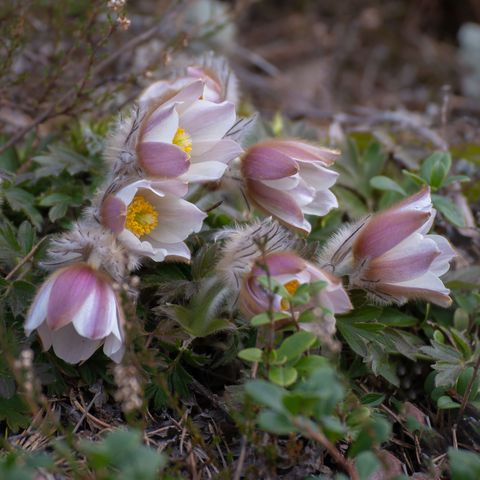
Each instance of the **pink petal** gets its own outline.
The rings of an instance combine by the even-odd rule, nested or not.
[[[299,273],[306,269],[307,265],[303,259],[292,253],[286,252],[280,252],[267,255],[264,259],[258,259],[255,266],[252,271],[254,276],[261,276],[265,275],[265,267],[267,268],[270,275],[273,276],[277,276],[285,274],[289,274],[294,275]]]
[[[421,189],[421,190],[414,194],[404,199],[390,207],[387,211],[413,211],[411,210],[426,212],[430,213],[432,210],[432,203],[430,195],[430,189],[427,185]]]
[[[142,142],[137,146],[138,158],[140,164],[147,174],[157,177],[177,177],[188,170],[189,164],[189,157],[182,149],[175,145],[169,143],[155,142]]]
[[[66,267],[57,277],[53,285],[47,310],[47,325],[54,331],[59,329],[70,323],[78,310],[83,304],[89,295],[95,289],[96,283],[96,275],[89,266],[78,264],[77,265]]]
[[[395,283],[406,281],[421,276],[427,272],[434,261],[440,255],[440,251],[434,241],[428,239],[417,233],[415,233],[384,254],[370,261],[364,271],[362,271],[362,278],[372,282]]]
[[[215,103],[204,100],[200,100],[192,105],[180,118],[180,124],[191,137],[194,146],[197,141],[220,140],[234,124],[236,119],[235,108],[234,104],[227,101],[220,103]]]
[[[250,148],[242,159],[242,173],[244,177],[259,180],[274,180],[295,175],[299,170],[298,164],[288,156],[274,149],[261,146],[255,146]]]
[[[306,231],[310,230],[306,227],[304,217],[302,212],[292,196],[285,192],[268,187],[260,182],[251,180],[247,180],[247,193],[249,198],[260,208],[268,213],[273,215],[287,224]]]
[[[360,260],[366,258],[374,258],[381,255],[397,245],[420,228],[429,218],[431,214],[423,211],[399,211],[390,209],[374,216],[362,229],[353,244],[353,253],[355,259]]]
[[[337,150],[333,150],[328,148],[316,146],[303,141],[293,140],[272,139],[262,142],[262,145],[277,149],[281,152],[297,160],[307,162],[320,162],[326,166],[331,166],[339,157],[341,153]]]
[[[101,220],[102,224],[116,234],[120,233],[124,228],[126,218],[127,208],[124,202],[114,195],[108,195],[103,201],[101,205]]]

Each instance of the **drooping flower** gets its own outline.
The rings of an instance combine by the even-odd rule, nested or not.
[[[268,275],[274,281],[284,286],[291,295],[302,285],[321,281],[327,283],[310,301],[308,305],[303,305],[301,309],[320,307],[324,309],[323,319],[330,324],[334,332],[334,314],[346,312],[352,308],[350,300],[339,279],[329,273],[325,272],[293,253],[287,252],[275,252],[258,258],[250,272],[243,279],[240,294],[240,308],[246,315],[251,316],[268,311],[270,307],[275,311],[290,312],[290,305],[286,299],[277,294],[273,294],[262,286],[259,279]],[[315,331],[315,324],[300,323],[302,329]],[[300,314],[299,307],[294,307],[294,314]]]
[[[241,172],[245,181],[246,195],[259,208],[274,216],[285,224],[306,232],[310,232],[311,226],[305,218],[305,214],[321,216],[338,206],[337,199],[329,189],[335,182],[339,174],[327,168],[333,164],[338,156],[338,152],[325,148],[315,146],[301,141],[292,140],[270,139],[257,144],[250,148],[241,159]]]
[[[381,303],[391,303],[402,304],[411,299],[423,299],[445,307],[451,304],[449,292],[439,277],[448,271],[450,261],[456,254],[445,237],[428,233],[433,223],[436,212],[432,207],[429,188],[425,187],[417,193],[401,201],[389,208],[345,230],[342,235],[345,239],[342,245],[339,236],[334,242],[339,246],[328,261],[328,255],[322,254],[323,261],[333,266],[335,273],[349,275],[351,284],[367,291],[372,299]]]
[[[101,223],[117,235],[118,240],[132,252],[140,256],[147,256],[156,261],[162,261],[168,257],[190,260],[190,252],[184,241],[191,233],[198,232],[201,228],[206,214],[191,203],[179,197],[185,194],[187,186],[180,182],[172,181],[156,181],[140,180],[127,185],[116,192],[107,194],[103,200],[100,213]]]
[[[49,276],[38,292],[29,310],[25,325],[26,334],[30,335],[33,330],[37,330],[45,351],[52,347],[57,356],[70,363],[76,363],[86,360],[102,345],[104,353],[116,362],[120,362],[124,352],[124,341],[123,328],[124,318],[119,300],[108,276],[85,263],[77,263],[58,270]]]
[[[235,228],[226,228],[217,235],[216,239],[226,239],[220,253],[220,258],[216,266],[216,270],[223,282],[233,290],[238,291],[241,281],[241,277],[250,271],[254,263],[262,252],[267,253],[290,250],[294,249],[298,240],[294,234],[274,220],[267,218],[260,221],[253,222],[245,226],[239,226]]]
[[[137,155],[139,164],[149,178],[175,178],[189,182],[197,182],[218,180],[224,173],[230,161],[239,156],[242,150],[239,144],[233,140],[224,137],[234,124],[236,120],[235,105],[228,101],[216,103],[203,98],[205,86],[203,80],[196,80],[177,91],[165,93],[166,97],[161,97],[154,101],[141,124],[137,148]]]

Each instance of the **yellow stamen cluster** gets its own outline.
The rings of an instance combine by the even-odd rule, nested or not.
[[[182,149],[185,153],[189,154],[192,149],[192,141],[190,135],[182,128],[178,128],[176,132],[172,141],[172,143],[176,145]]]
[[[290,295],[296,294],[295,293],[300,285],[300,283],[298,280],[294,279],[284,284],[284,287]],[[289,303],[287,299],[282,299],[281,302],[280,306],[282,310],[288,310],[289,308]]]
[[[158,225],[158,214],[154,206],[141,195],[136,195],[128,207],[126,216],[125,227],[138,237],[140,237],[149,233]]]

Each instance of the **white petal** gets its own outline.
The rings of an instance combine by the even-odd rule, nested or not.
[[[38,292],[31,306],[30,307],[24,327],[27,337],[35,329],[46,319],[48,303],[52,287],[56,276],[54,275],[47,279]]]
[[[179,127],[179,116],[175,108],[175,104],[167,109],[159,109],[151,114],[145,121],[145,129],[141,139],[142,142],[160,142],[171,143]]]
[[[426,235],[425,239],[430,239],[434,241],[441,252],[439,256],[435,258],[431,266],[430,267],[429,271],[439,276],[443,275],[445,273],[449,270],[450,266],[450,262],[456,255],[455,251],[450,244],[447,239],[439,235],[430,234],[432,235]]]
[[[90,340],[79,335],[71,323],[52,333],[52,341],[55,354],[60,358],[69,363],[75,364],[88,359],[97,350],[101,343],[101,340]]]
[[[216,161],[224,163],[228,163],[239,156],[243,151],[240,145],[235,141],[228,139],[220,139],[222,140],[204,141],[197,141],[193,144],[192,142],[191,161],[192,163],[208,161]]]
[[[43,351],[47,351],[52,345],[52,332],[48,326],[46,322],[44,322],[38,327],[37,332],[39,334],[41,341],[43,349]]]
[[[298,173],[291,176],[273,180],[262,180],[262,183],[272,188],[283,190],[290,190],[298,186],[300,180],[300,176]]]
[[[309,185],[313,187],[317,190],[325,190],[334,185],[339,174],[338,173],[323,166],[318,163],[306,162],[297,161],[300,167],[300,174],[303,180]]]
[[[236,118],[235,110],[235,106],[230,102],[215,103],[204,100],[199,100],[192,105],[180,118],[180,124],[191,137],[193,146],[197,142],[211,140],[220,140],[228,132],[235,122]]]
[[[229,165],[215,161],[205,161],[201,163],[192,163],[189,168],[187,172],[178,178],[186,182],[196,182],[215,181],[221,178]]]
[[[144,238],[152,237],[159,242],[168,243],[176,243],[181,242],[187,238],[192,232],[198,232],[201,228],[206,214],[191,203],[175,197],[170,196],[159,200],[155,205],[159,215],[157,227]]]
[[[146,180],[140,180],[129,184],[113,194],[122,201],[125,205],[129,205],[137,193],[138,189],[143,188],[152,189],[150,181]],[[163,192],[162,194],[161,191],[157,191],[157,194],[163,196]]]
[[[306,214],[309,214],[319,216],[323,216],[331,210],[338,207],[338,202],[334,194],[329,190],[323,190],[321,191],[317,191],[314,199],[308,204],[302,207],[302,211]]]

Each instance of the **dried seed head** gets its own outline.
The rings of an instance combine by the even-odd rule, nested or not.
[[[123,413],[129,413],[140,409],[143,403],[142,396],[142,390],[138,373],[133,365],[125,366],[119,364],[114,367],[114,379],[118,389],[115,395],[115,400],[121,403]]]

